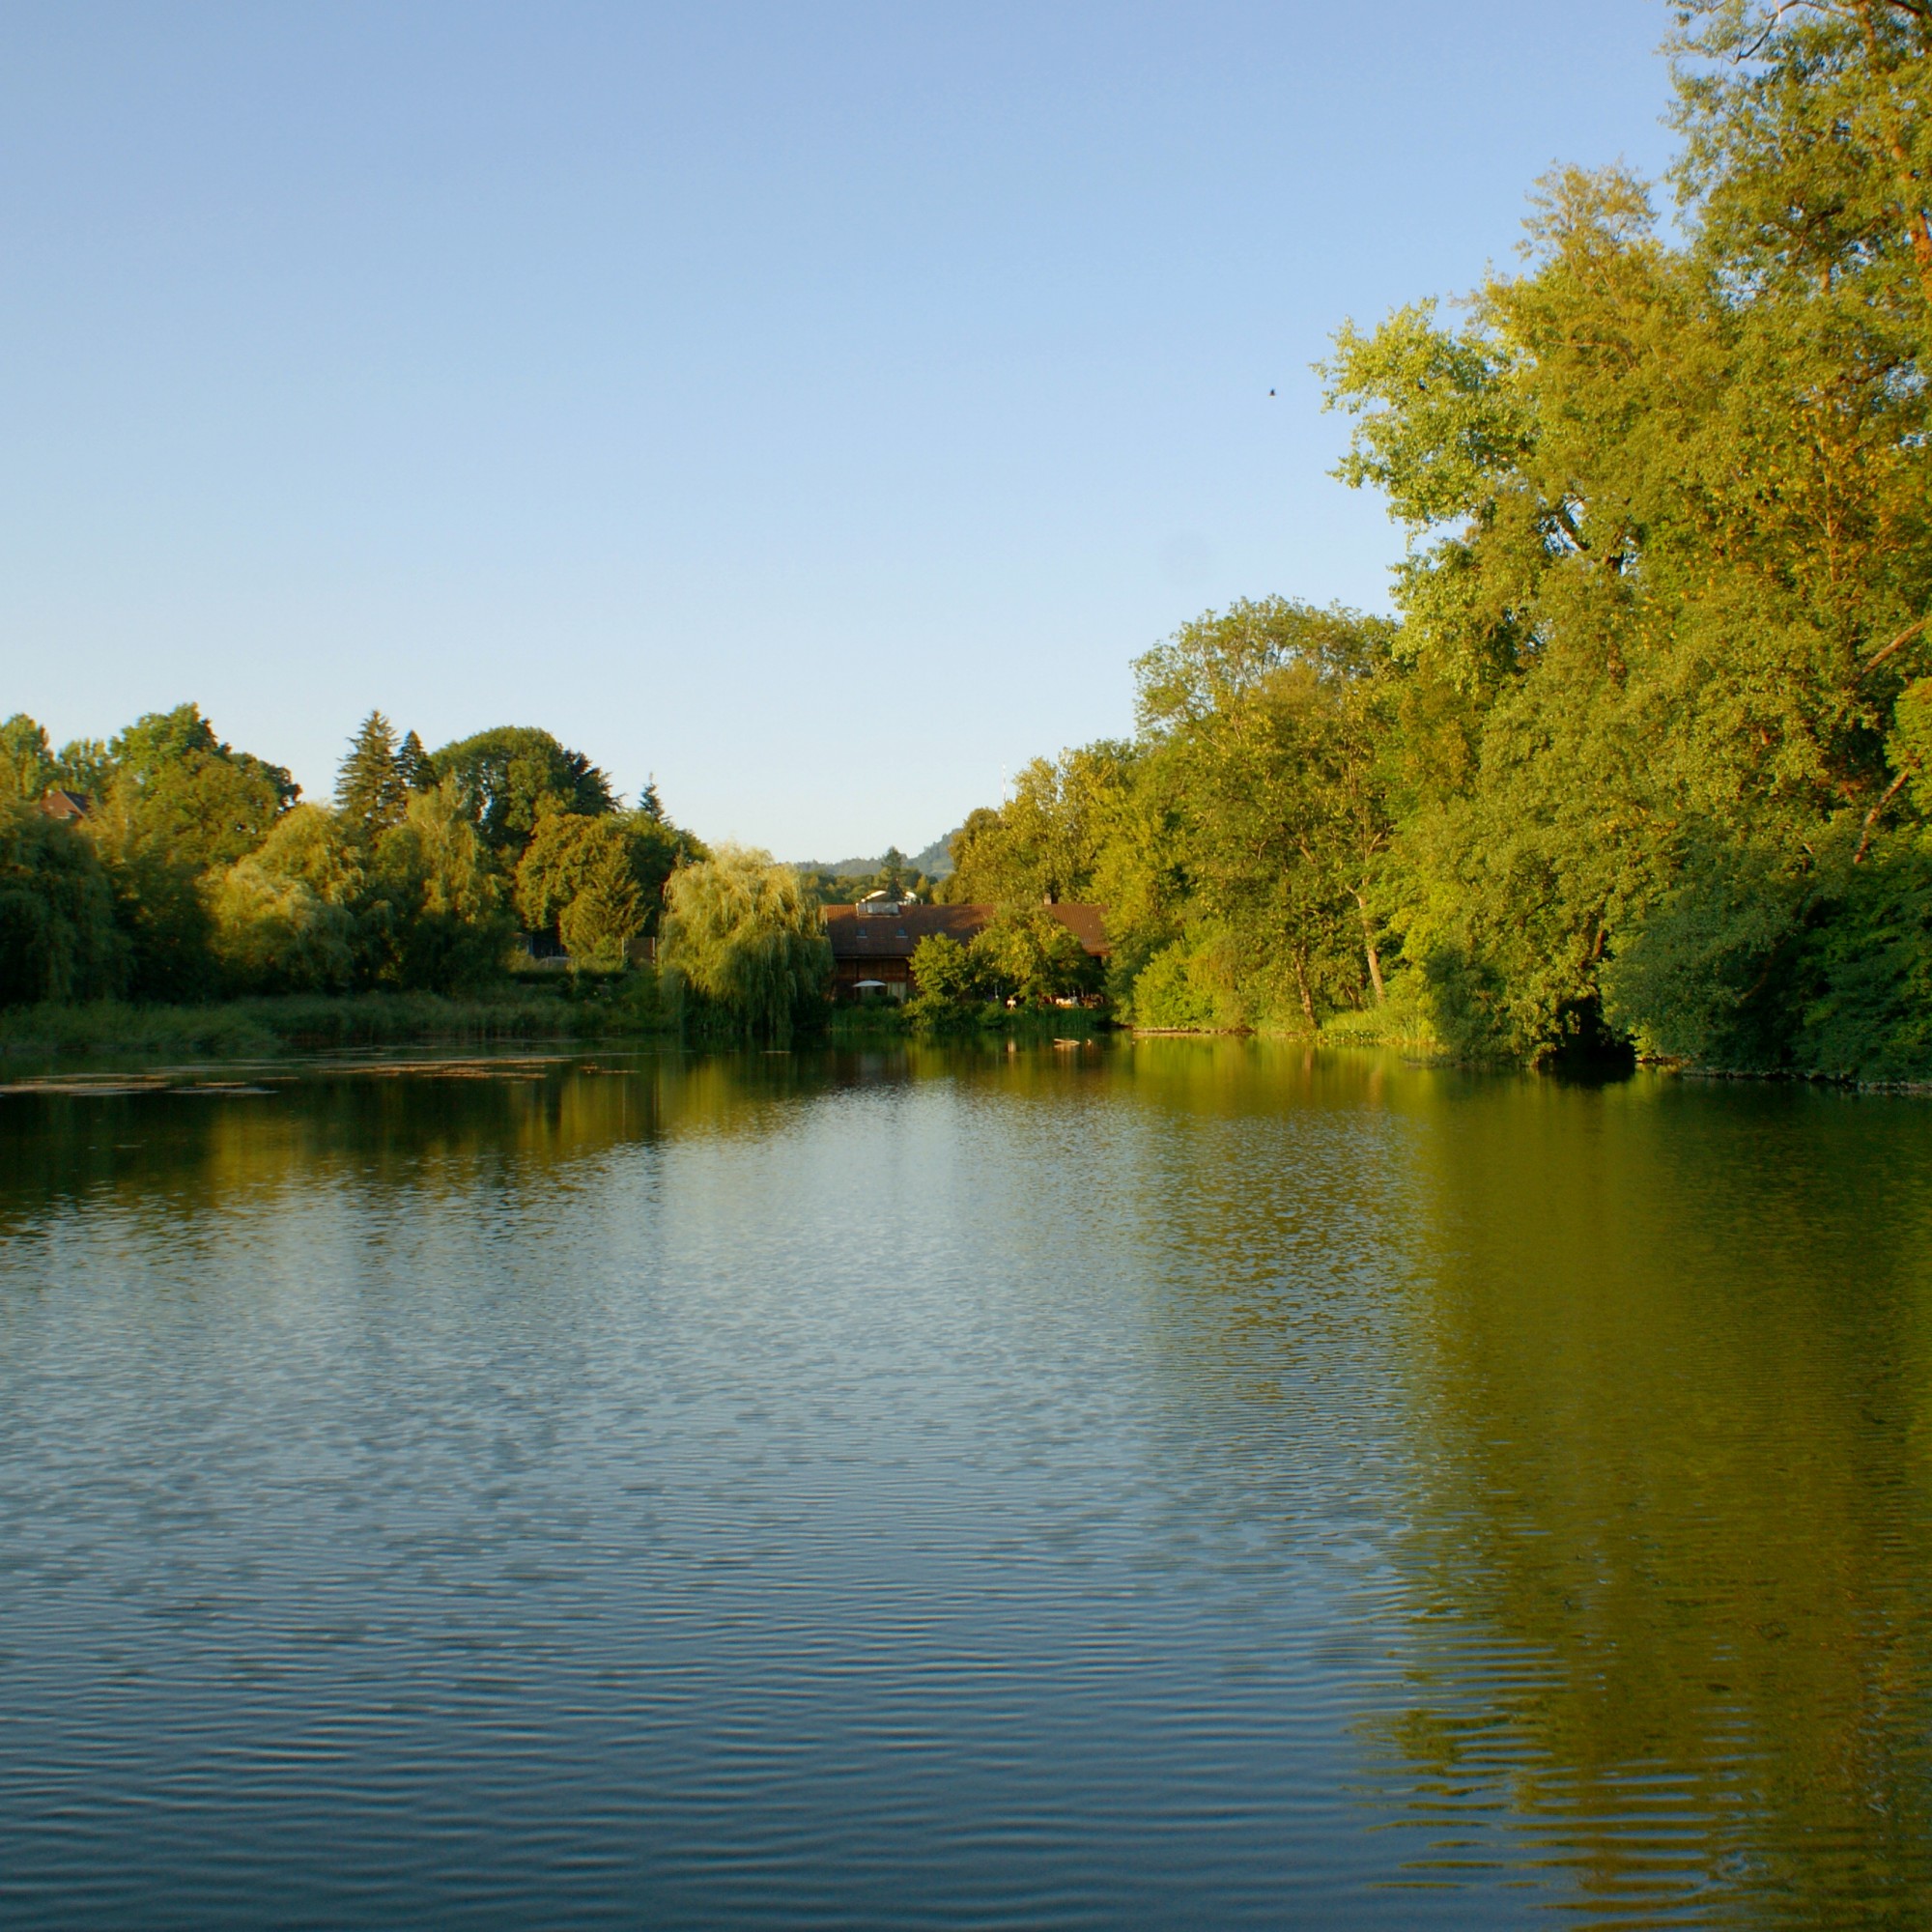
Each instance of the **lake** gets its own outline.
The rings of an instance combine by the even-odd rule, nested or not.
[[[10,1927],[1065,1926],[1921,1925],[1932,1919],[1932,1102],[1640,1075],[1593,1087],[1227,1039],[708,1057],[647,1053],[213,1068],[0,1094],[0,1921]]]

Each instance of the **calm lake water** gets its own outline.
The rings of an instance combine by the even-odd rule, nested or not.
[[[1220,1040],[1051,1049],[308,1067],[223,1094],[189,1072],[169,1092],[0,1094],[0,1921],[11,1927],[905,1925],[1923,1925],[1932,1921],[1932,1102],[1648,1078],[1590,1088]]]

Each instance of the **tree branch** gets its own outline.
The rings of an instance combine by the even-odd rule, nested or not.
[[[1913,774],[1909,769],[1899,774],[1865,817],[1860,842],[1853,856],[1853,865],[1857,866],[1862,862],[1874,835],[1878,818]]]
[[[1926,629],[1932,617],[1923,617],[1908,627],[1869,658],[1860,669],[1854,683],[1861,682],[1874,669]]]

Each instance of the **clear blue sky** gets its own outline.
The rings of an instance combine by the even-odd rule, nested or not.
[[[1646,0],[1136,5],[376,4],[98,6],[14,4],[0,18],[0,712],[28,709],[58,737],[106,734],[139,712],[198,698],[222,733],[326,794],[344,740],[373,704],[433,745],[496,723],[541,723],[635,790],[652,771],[671,811],[703,834],[829,859],[945,832],[1028,756],[1127,728],[1131,657],[1205,608],[1271,591],[1380,608],[1399,540],[1379,506],[1327,477],[1345,435],[1308,369],[1339,321],[1469,285],[1513,249],[1530,183],[1554,161],[1664,163],[1664,9]]]

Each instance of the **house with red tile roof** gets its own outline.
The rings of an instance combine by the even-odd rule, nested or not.
[[[50,817],[71,822],[85,819],[92,815],[94,803],[91,795],[62,787],[49,787],[41,801],[41,810]]]

